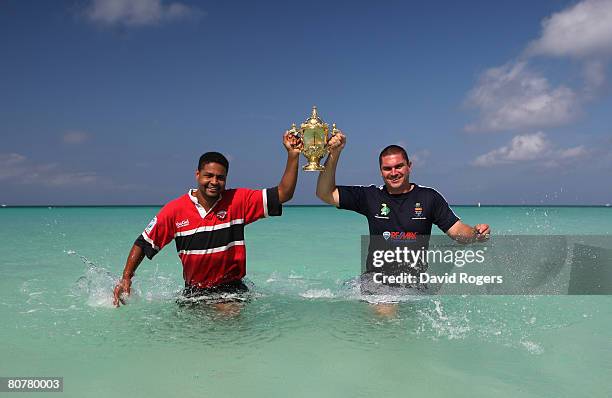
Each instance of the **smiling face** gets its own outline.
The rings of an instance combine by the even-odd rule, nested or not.
[[[395,194],[408,192],[410,189],[409,176],[411,168],[411,162],[405,158],[401,153],[394,153],[388,155],[382,156],[380,168],[382,177],[389,193]]]
[[[225,187],[227,175],[227,170],[223,165],[213,162],[205,164],[202,169],[198,170],[196,173],[196,180],[198,184],[198,189],[199,191],[205,199],[214,201],[214,200],[218,199]]]

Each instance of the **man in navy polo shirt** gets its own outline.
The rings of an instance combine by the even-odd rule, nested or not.
[[[464,243],[487,240],[491,231],[488,224],[478,224],[473,227],[462,222],[452,210],[442,195],[434,189],[409,182],[412,164],[403,148],[396,145],[391,145],[382,150],[379,156],[380,170],[384,186],[337,186],[335,180],[336,169],[340,154],[346,143],[346,138],[342,133],[338,133],[328,141],[330,152],[325,164],[325,171],[319,175],[316,194],[320,199],[341,209],[352,210],[365,216],[368,221],[370,236],[397,237],[424,237],[427,245],[433,223],[454,240]],[[373,271],[369,260],[366,265],[366,273]]]

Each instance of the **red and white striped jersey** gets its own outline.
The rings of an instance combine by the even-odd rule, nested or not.
[[[206,288],[242,279],[246,273],[246,251],[244,239],[244,226],[261,218],[269,216],[278,216],[282,214],[282,208],[278,195],[278,188],[255,190],[240,188],[223,191],[220,198],[207,212],[198,202],[191,191],[165,205],[149,224],[135,243],[143,249],[146,256],[150,259],[174,238],[177,251],[183,265],[183,275],[186,285]]]

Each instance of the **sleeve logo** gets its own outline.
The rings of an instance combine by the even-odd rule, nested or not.
[[[150,233],[156,224],[157,222],[157,217],[155,216],[150,222],[145,229],[145,231],[148,235]]]

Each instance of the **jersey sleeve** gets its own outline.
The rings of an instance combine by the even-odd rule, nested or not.
[[[254,190],[241,188],[239,190],[243,199],[243,215],[245,224],[251,223],[259,219],[271,216],[278,216],[282,215],[282,205],[279,200],[278,187],[274,187],[261,190]]]
[[[143,232],[136,240],[134,244],[142,248],[147,258],[151,259],[166,245],[174,239],[175,227],[173,214],[169,206],[164,206],[156,216],[152,219]]]
[[[441,194],[434,190],[433,201],[433,205],[432,222],[436,225],[445,233],[458,221],[460,220],[453,211],[450,207],[448,203],[445,199]]]
[[[367,211],[366,191],[366,187],[360,186],[337,186],[339,197],[339,204],[338,208],[348,210],[354,211],[365,215]]]

